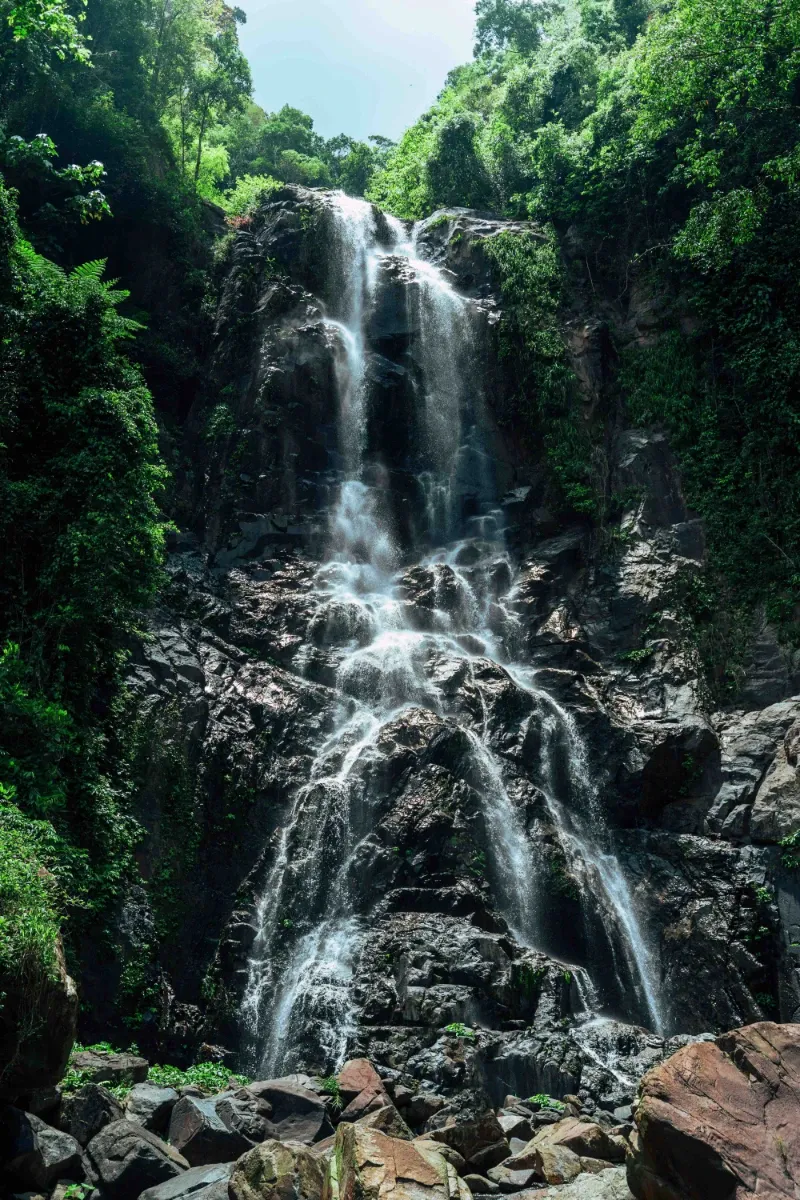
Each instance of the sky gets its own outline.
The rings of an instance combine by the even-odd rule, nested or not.
[[[448,70],[471,59],[475,0],[237,0],[247,15],[247,23],[240,30],[240,42],[252,68],[255,101],[269,112],[289,104],[312,115],[317,131],[327,138],[343,132],[361,140],[374,133],[395,139],[429,107],[442,87]]]

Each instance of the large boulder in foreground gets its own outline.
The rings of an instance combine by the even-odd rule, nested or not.
[[[8,1106],[0,1110],[0,1181],[10,1181],[19,1189],[41,1192],[48,1192],[58,1180],[81,1181],[84,1177],[80,1146],[76,1140],[67,1133],[52,1128],[36,1116]]]
[[[146,1059],[133,1054],[90,1049],[75,1052],[70,1056],[69,1063],[71,1068],[82,1073],[86,1077],[87,1082],[117,1085],[132,1085],[146,1081],[149,1070],[149,1065]]]
[[[62,1099],[58,1120],[59,1128],[72,1136],[84,1148],[106,1125],[122,1119],[124,1114],[122,1107],[113,1095],[100,1084],[87,1084],[75,1092],[65,1094]]]
[[[30,978],[0,973],[0,994],[3,998],[0,1014],[0,1101],[13,1100],[25,1093],[54,1086],[63,1077],[76,1036],[78,1005],[76,986],[66,970],[60,937],[55,948],[54,970],[37,978],[34,986]]]
[[[625,1167],[617,1167],[606,1170],[599,1174],[582,1174],[565,1186],[549,1187],[543,1190],[518,1192],[514,1200],[633,1200],[626,1179]]]
[[[394,1200],[471,1200],[471,1193],[454,1169],[437,1150],[433,1149],[433,1143],[413,1142],[397,1139],[365,1126],[342,1123],[337,1127],[334,1149],[325,1180],[323,1200],[381,1200],[388,1195]]]
[[[269,1140],[255,1147],[236,1162],[228,1187],[229,1200],[320,1200],[323,1188],[325,1163],[306,1145]]]
[[[800,1195],[800,1026],[763,1022],[724,1034],[713,1043],[690,1044],[649,1072],[642,1081],[628,1168],[628,1183],[637,1200],[743,1200]]]
[[[250,1083],[247,1090],[256,1097],[266,1102],[272,1110],[266,1136],[281,1141],[288,1141],[309,1145],[329,1137],[334,1132],[324,1102],[319,1096],[288,1078]]]
[[[126,1119],[105,1126],[87,1146],[88,1155],[97,1174],[103,1195],[111,1200],[136,1200],[146,1190],[166,1182],[187,1171],[190,1165],[185,1158],[151,1132]]]

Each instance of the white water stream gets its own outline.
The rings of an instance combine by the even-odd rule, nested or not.
[[[257,928],[242,1011],[254,1049],[254,1068],[271,1074],[304,1066],[295,1051],[313,1026],[318,1058],[332,1068],[343,1060],[358,1017],[352,985],[364,931],[359,909],[358,850],[374,828],[378,798],[365,782],[381,730],[411,706],[461,724],[467,733],[473,761],[472,782],[480,794],[488,840],[488,865],[495,898],[516,939],[525,947],[538,948],[537,858],[522,814],[508,792],[502,756],[491,747],[487,704],[480,680],[482,667],[500,668],[535,704],[533,720],[543,713],[540,785],[570,869],[611,926],[626,969],[617,973],[633,983],[656,1031],[662,1028],[656,968],[597,800],[574,718],[536,685],[535,671],[521,662],[509,662],[509,650],[518,640],[517,620],[509,606],[514,589],[499,597],[491,582],[500,567],[511,580],[513,568],[503,543],[501,512],[491,509],[491,478],[482,444],[483,404],[475,345],[481,317],[480,307],[459,295],[442,273],[422,258],[403,224],[389,218],[381,240],[374,210],[367,203],[342,196],[331,199],[337,250],[333,307],[327,325],[337,364],[339,438],[343,478],[330,522],[329,556],[317,575],[318,622],[339,650],[336,687],[340,712],[333,731],[320,748],[309,781],[299,788],[276,847],[274,861],[257,909]],[[387,495],[366,469],[369,392],[369,324],[385,271],[402,272],[410,305],[415,305],[423,386],[418,397],[421,436],[427,440],[429,468],[421,473],[427,528],[416,563],[401,562],[387,508]],[[411,564],[429,570],[434,581],[436,601],[430,630],[415,629],[399,578]],[[441,664],[461,664],[481,698],[484,718],[476,723],[458,708],[436,674]],[[287,898],[301,894],[308,933],[293,939]],[[479,514],[464,522],[461,510],[464,493],[478,498]],[[566,793],[555,764],[558,754],[568,762]]]

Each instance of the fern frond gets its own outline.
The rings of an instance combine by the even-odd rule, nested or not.
[[[100,283],[107,264],[107,258],[104,258],[84,263],[77,266],[71,271],[71,278],[82,280],[94,280]]]
[[[17,257],[21,265],[30,271],[53,282],[63,282],[66,278],[66,273],[60,266],[38,253],[28,241],[20,238],[16,241],[14,249]]]

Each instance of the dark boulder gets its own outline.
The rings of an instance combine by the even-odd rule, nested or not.
[[[88,1145],[87,1150],[90,1161],[97,1173],[100,1187],[109,1200],[137,1200],[142,1192],[183,1174],[189,1167],[187,1160],[173,1147],[168,1145],[151,1132],[125,1119],[106,1126]]]
[[[142,1082],[147,1078],[149,1067],[147,1060],[132,1054],[92,1050],[83,1050],[72,1054],[70,1058],[70,1067],[74,1070],[82,1072],[87,1078],[89,1082],[132,1085]]]
[[[0,1010],[0,1100],[12,1101],[35,1090],[53,1087],[63,1077],[76,1034],[78,999],[76,987],[66,970],[60,938],[55,947],[54,970],[42,973],[33,986],[31,979],[0,972],[0,992],[3,996],[3,1004]]]
[[[184,1095],[173,1108],[169,1125],[169,1141],[194,1166],[233,1161],[268,1136],[267,1107],[256,1097],[242,1089],[235,1093],[226,1093],[206,1099]]]
[[[108,1124],[122,1119],[124,1114],[121,1105],[107,1089],[97,1084],[87,1084],[74,1093],[68,1093],[63,1096],[58,1121],[59,1128],[69,1134],[84,1147]]]
[[[290,1141],[308,1145],[328,1137],[334,1132],[323,1100],[312,1092],[283,1079],[251,1083],[247,1089],[259,1098],[268,1102],[272,1109],[271,1119],[268,1123],[267,1136],[280,1141]]]
[[[127,1118],[156,1133],[162,1133],[167,1129],[172,1111],[179,1099],[178,1093],[175,1089],[146,1082],[135,1085],[126,1099],[125,1114]]]
[[[195,1167],[144,1192],[138,1200],[228,1200],[228,1184],[234,1168],[233,1162]]]
[[[20,1190],[49,1191],[58,1180],[65,1179],[76,1181],[84,1180],[85,1175],[80,1146],[76,1140],[66,1132],[54,1129],[36,1116],[9,1106],[0,1110],[0,1161],[12,1183]]]

